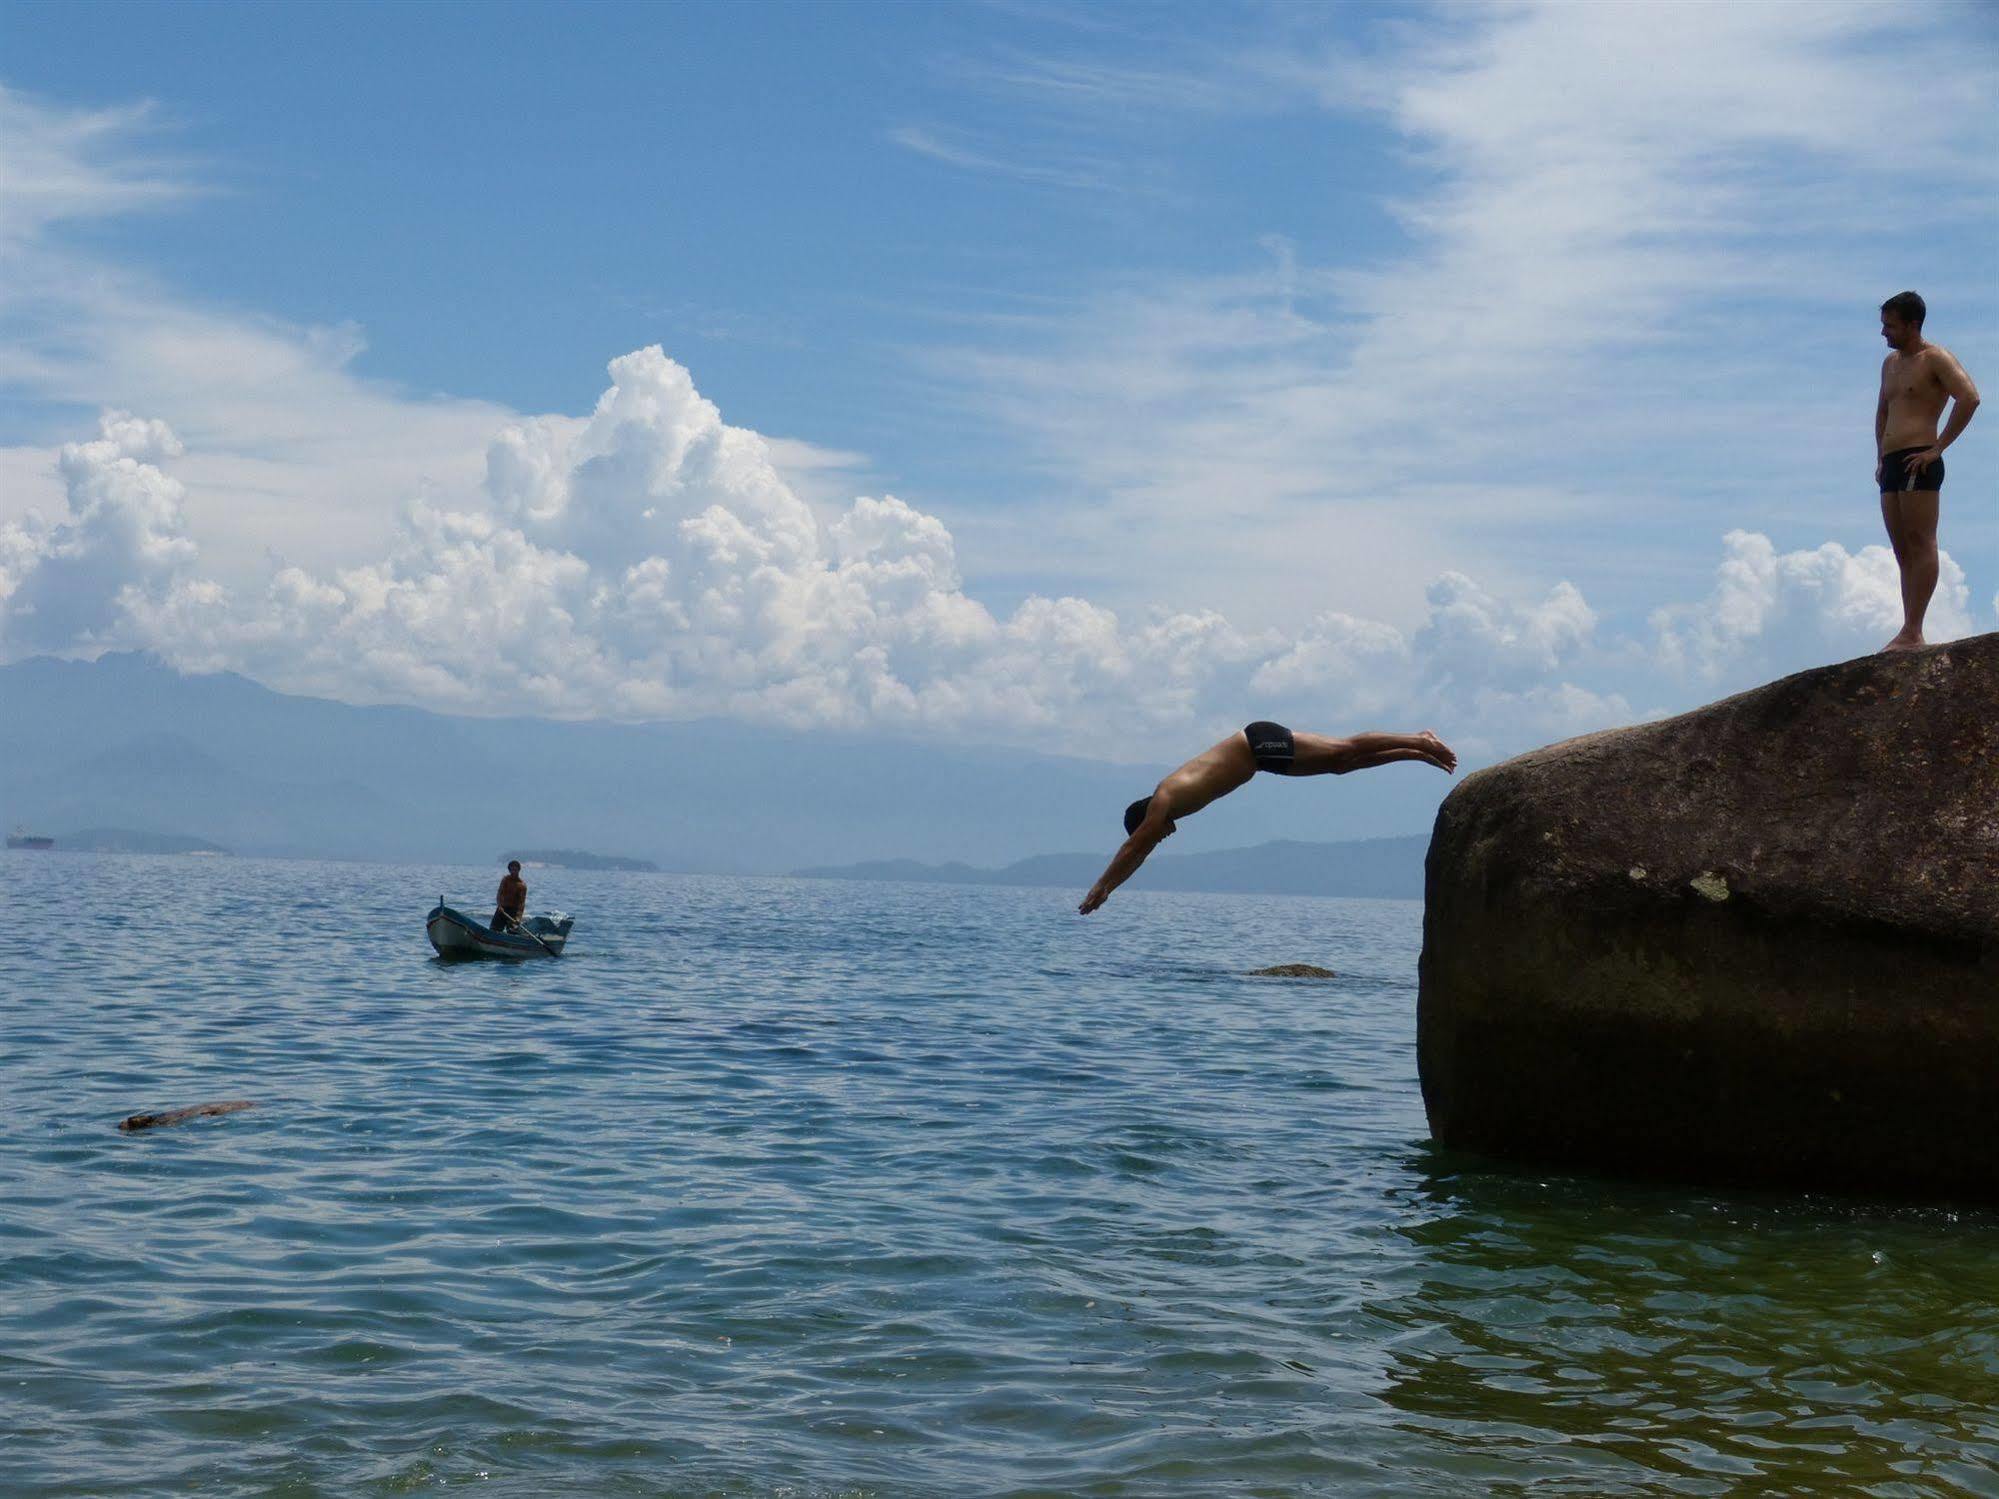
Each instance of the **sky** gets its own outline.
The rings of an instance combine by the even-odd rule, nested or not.
[[[1929,335],[1999,386],[1999,8],[1978,4],[1321,6],[1245,4],[128,5],[0,1],[0,659],[144,648],[189,671],[238,670],[280,690],[465,713],[643,720],[710,716],[1155,762],[1256,717],[1316,730],[1435,727],[1475,764],[1570,734],[1665,713],[1887,640],[1900,616],[1872,478],[1879,302],[1910,286],[1930,301]],[[1934,640],[1999,628],[1999,417],[1985,416],[1949,451]]]

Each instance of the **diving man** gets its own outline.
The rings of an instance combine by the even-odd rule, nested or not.
[[[1162,779],[1151,795],[1133,803],[1124,812],[1127,839],[1078,908],[1081,915],[1093,912],[1138,869],[1158,844],[1175,831],[1177,820],[1190,815],[1247,783],[1257,771],[1290,776],[1341,774],[1405,760],[1421,761],[1450,773],[1456,769],[1457,756],[1430,731],[1409,735],[1363,733],[1344,739],[1297,733],[1272,722],[1258,721],[1208,749]]]

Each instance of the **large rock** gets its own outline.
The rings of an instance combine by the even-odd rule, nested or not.
[[[1470,776],[1442,804],[1428,857],[1419,1018],[1421,1083],[1434,1137],[1447,1146],[1526,1159],[1713,1180],[1999,1200],[1999,634],[1907,654],[1875,656],[1802,673],[1678,717],[1559,743]]]

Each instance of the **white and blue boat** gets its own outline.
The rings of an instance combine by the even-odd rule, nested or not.
[[[574,919],[560,913],[547,913],[526,917],[518,930],[500,931],[443,903],[443,899],[426,917],[427,935],[440,956],[447,959],[485,958],[514,959],[561,956]]]

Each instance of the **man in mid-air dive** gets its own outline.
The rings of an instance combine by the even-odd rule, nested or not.
[[[1923,339],[1926,304],[1916,292],[1906,291],[1889,298],[1880,308],[1881,333],[1891,350],[1884,361],[1875,422],[1877,461],[1875,476],[1885,523],[1900,572],[1904,620],[1900,631],[1882,648],[1891,652],[1924,646],[1923,621],[1939,577],[1939,559],[1936,536],[1945,466],[1941,455],[1963,431],[1980,403],[1973,380],[1949,350]],[[1954,403],[1950,417],[1939,433],[1938,422],[1947,403]]]
[[[1406,760],[1420,761],[1454,773],[1457,756],[1430,731],[1409,735],[1363,733],[1344,739],[1294,732],[1277,724],[1260,720],[1208,749],[1162,779],[1152,794],[1125,809],[1124,824],[1128,837],[1078,908],[1081,915],[1093,912],[1138,869],[1160,842],[1175,831],[1176,822],[1247,783],[1257,771],[1290,776],[1340,774]]]

